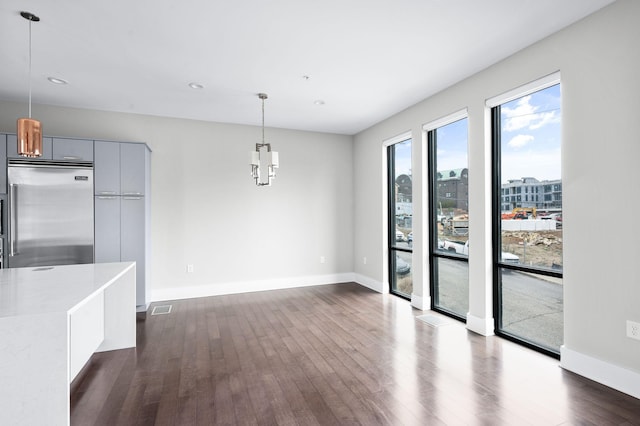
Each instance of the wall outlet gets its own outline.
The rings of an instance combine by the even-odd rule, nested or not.
[[[635,322],[628,320],[627,321],[627,337],[635,339],[640,340],[640,323]]]
[[[366,265],[367,263],[367,257],[363,257],[363,264]]]
[[[187,273],[193,273],[194,271],[194,265],[192,264],[188,264],[187,267]]]
[[[326,256],[320,256],[320,263],[323,264],[324,264],[326,260],[325,257]]]

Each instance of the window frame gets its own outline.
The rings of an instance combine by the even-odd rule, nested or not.
[[[468,256],[438,249],[437,215],[438,197],[438,175],[440,174],[437,169],[437,129],[464,119],[468,119],[468,112],[466,108],[423,126],[423,131],[426,135],[425,139],[427,143],[428,209],[429,243],[428,242],[429,264],[429,276],[430,286],[431,309],[444,315],[451,317],[466,324],[466,314],[460,314],[438,304],[439,300],[438,285],[438,273],[439,259],[445,259],[465,262],[468,266],[469,260]]]
[[[395,145],[410,141],[413,149],[413,140],[410,133],[405,133],[389,140],[384,143],[387,161],[386,165],[387,179],[387,222],[388,242],[387,246],[388,256],[388,277],[389,293],[407,300],[411,300],[411,294],[407,294],[397,291],[394,287],[396,279],[396,257],[395,253],[398,251],[413,254],[413,248],[398,247],[395,233],[396,225],[395,221],[396,217],[396,205],[395,200],[396,196],[395,181]],[[411,265],[413,269],[413,261]]]
[[[492,172],[492,231],[493,299],[494,333],[499,336],[522,345],[528,348],[558,359],[560,358],[560,352],[554,351],[530,341],[523,337],[512,334],[502,329],[502,271],[505,270],[528,273],[563,279],[563,272],[546,268],[532,267],[520,264],[513,264],[503,261],[501,256],[502,238],[502,227],[501,214],[502,210],[501,159],[501,105],[511,101],[548,88],[561,83],[560,76],[558,72],[494,98],[487,100],[487,105],[490,109],[491,116]]]

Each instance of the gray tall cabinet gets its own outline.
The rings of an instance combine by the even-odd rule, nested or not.
[[[94,263],[129,261],[136,261],[136,302],[139,311],[146,311],[150,299],[148,290],[149,276],[150,246],[149,242],[150,228],[150,151],[147,144],[65,138],[43,137],[43,154],[40,160],[77,160],[94,162]],[[18,158],[16,134],[0,134],[0,199],[3,203],[0,232],[0,243],[5,239],[8,209],[6,196],[7,158]],[[0,249],[0,259],[4,259]]]
[[[95,216],[95,263],[126,261],[136,261],[137,265],[136,273],[138,282],[136,299],[139,311],[145,311],[149,300],[147,284],[149,249],[148,239],[149,231],[150,192],[149,190],[150,152],[146,144],[128,143],[117,143],[106,141],[94,141],[95,158],[94,162]]]

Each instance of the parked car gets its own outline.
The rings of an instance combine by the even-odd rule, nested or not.
[[[411,270],[411,265],[399,256],[396,253],[395,266],[396,274],[399,276],[407,275]]]
[[[405,241],[405,236],[400,230],[396,229],[395,233],[396,237],[395,237],[397,242],[401,242]]]
[[[450,240],[445,240],[442,248],[445,250],[452,251],[456,253],[468,256],[469,248],[469,242],[458,241]],[[519,263],[519,258],[517,255],[503,251],[501,254],[502,261],[508,263]]]
[[[410,232],[407,237],[407,241],[410,243],[414,242],[413,241],[413,234],[414,233]]]

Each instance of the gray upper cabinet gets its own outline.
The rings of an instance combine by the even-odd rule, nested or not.
[[[94,148],[95,157],[94,162],[94,181],[95,195],[111,196],[112,195],[120,195],[121,178],[120,165],[120,143],[115,142],[95,141]]]
[[[145,194],[145,184],[147,175],[146,164],[146,156],[147,148],[145,144],[127,143],[120,144],[121,190],[121,195],[137,196]]]
[[[94,157],[93,144],[92,140],[71,139],[61,138],[53,138],[53,152],[52,159],[57,160],[93,161]]]
[[[7,137],[6,152],[7,158],[26,158],[24,157],[20,157],[17,152],[17,136],[14,134],[8,134]],[[43,137],[42,139],[43,149],[42,156],[36,159],[48,160],[52,159],[52,137]]]

